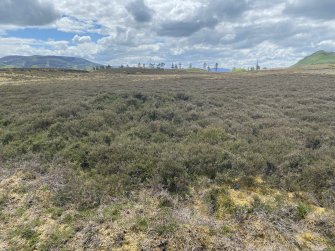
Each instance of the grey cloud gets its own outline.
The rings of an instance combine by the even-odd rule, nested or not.
[[[208,27],[214,27],[218,22],[218,20],[214,18],[207,20],[201,20],[179,21],[173,21],[162,24],[162,25],[158,31],[158,35],[162,36],[181,37],[189,36],[203,28]]]
[[[321,19],[328,20],[335,19],[335,11],[334,13],[335,5],[335,1],[333,0],[296,0],[286,4],[286,9],[285,7],[284,13],[288,14],[293,15],[312,18],[317,19]]]
[[[246,0],[237,1],[233,0],[209,0],[206,4],[195,13],[195,15],[188,20],[175,21],[175,20],[165,22],[157,29],[157,34],[161,36],[180,37],[187,37],[204,28],[213,28],[222,21],[227,20],[232,21],[239,17],[242,13],[248,9],[248,1]]]
[[[271,8],[276,5],[278,4],[285,3],[286,3],[287,0],[270,0],[272,1],[266,0],[256,0],[252,2],[252,7],[254,8],[258,8],[262,9],[267,8]]]
[[[50,2],[44,2],[37,0],[0,0],[0,24],[8,24],[24,26],[37,26],[49,24],[60,18],[60,15],[54,7]]]
[[[309,31],[308,27],[295,24],[290,21],[280,21],[282,22],[270,23],[265,23],[236,28],[236,34],[235,38],[231,41],[234,45],[235,48],[241,48],[239,49],[247,48],[251,48],[259,44],[264,41],[270,41],[278,43],[278,42],[289,39],[293,36],[299,34]]]
[[[210,0],[206,9],[205,7],[205,12],[209,15],[213,15],[219,17],[217,18],[222,18],[225,20],[233,20],[240,16],[240,15],[250,7],[250,5],[247,0],[242,0],[238,1],[234,0]]]
[[[310,24],[305,21],[300,22],[292,22],[292,20],[281,20],[283,21],[271,22],[265,22],[247,25],[242,23],[238,25],[229,24],[224,27],[218,27],[214,30],[209,29],[205,29],[200,32],[196,33],[188,38],[189,43],[188,47],[192,47],[194,45],[202,45],[214,49],[222,47],[229,47],[229,49],[240,50],[253,49],[265,42],[268,42],[286,48],[306,48],[313,41],[319,42],[317,34],[322,32],[323,36],[321,37],[330,40],[331,38],[331,28],[326,28],[320,24],[314,31],[311,31]]]
[[[135,1],[131,3],[126,6],[127,11],[131,14],[136,21],[140,23],[149,22],[152,20],[153,11],[145,4],[144,0],[135,0]]]

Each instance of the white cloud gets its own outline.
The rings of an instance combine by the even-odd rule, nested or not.
[[[83,36],[75,35],[72,40],[74,43],[79,44],[90,43],[92,40],[90,36]]]
[[[65,16],[55,22],[51,27],[56,28],[61,31],[74,33],[81,34],[89,32],[92,33],[100,33],[101,31],[100,29],[96,27],[97,24],[92,20],[80,20],[78,19]]]
[[[248,0],[239,1],[225,0],[126,0],[122,1],[114,0],[63,0],[53,1],[53,8],[38,8],[50,4],[50,0],[32,0],[34,8],[41,11],[41,21],[33,21],[37,25],[46,25],[49,21],[44,19],[46,13],[57,13],[57,19],[46,27],[74,34],[72,40],[66,41],[62,38],[53,37],[53,40],[44,41],[31,39],[9,38],[6,32],[19,26],[30,26],[33,22],[13,21],[6,21],[6,25],[0,23],[0,54],[42,54],[80,56],[99,62],[115,65],[122,64],[136,64],[140,62],[147,63],[152,60],[171,62],[181,62],[186,65],[190,62],[200,66],[206,61],[212,64],[219,62],[221,66],[229,67],[236,66],[252,66],[258,58],[263,65],[269,67],[288,66],[303,56],[320,49],[335,50],[333,34],[335,26],[335,18],[332,11],[334,4],[333,0],[318,1],[314,0],[256,0],[252,1]],[[32,13],[27,5],[23,4],[19,10],[23,13]],[[25,4],[29,0],[22,0]],[[11,0],[17,3],[20,0]]]

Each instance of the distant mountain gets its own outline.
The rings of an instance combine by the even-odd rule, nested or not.
[[[221,72],[219,73],[227,72],[231,72],[232,70],[231,69],[223,68],[218,68],[217,70],[213,68],[212,69],[211,67],[210,72]]]
[[[318,51],[318,52],[306,57],[298,62],[297,64],[293,65],[293,67],[298,67],[314,65],[327,64],[335,64],[335,52]]]
[[[72,57],[54,56],[7,56],[0,59],[0,68],[50,68],[69,69],[86,70],[91,69],[96,66],[100,65],[81,58]]]

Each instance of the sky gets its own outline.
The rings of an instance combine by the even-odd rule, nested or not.
[[[261,66],[270,68],[290,66],[300,59],[318,50],[335,51],[335,0],[329,0],[163,0],[45,0],[0,0],[0,57],[11,55],[54,55],[82,57],[95,62],[116,66],[122,64],[137,65],[138,63],[161,62],[168,64],[181,63],[185,66],[191,65],[201,67],[205,61],[211,66],[218,62],[220,67],[247,67],[255,65],[258,59]]]

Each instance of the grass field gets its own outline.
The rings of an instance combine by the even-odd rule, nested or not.
[[[34,70],[0,70],[0,250],[330,250],[335,250],[335,78],[332,74],[294,70],[228,74],[162,72],[89,72]]]

